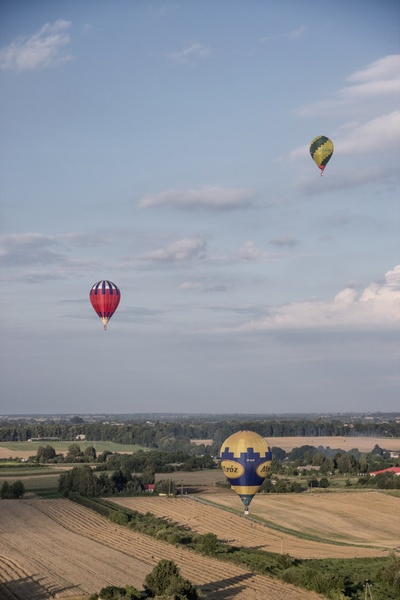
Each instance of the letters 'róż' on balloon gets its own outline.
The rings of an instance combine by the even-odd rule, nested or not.
[[[120,290],[113,282],[106,280],[101,280],[92,286],[90,293],[90,300],[93,307],[103,323],[105,331],[107,328],[107,324],[116,310],[119,304],[121,296]]]
[[[271,450],[267,441],[263,437],[256,433],[251,431],[240,431],[228,437],[222,445],[220,453],[221,463],[221,467],[229,482],[232,488],[239,496],[245,507],[245,514],[248,514],[251,500],[260,487],[267,474],[272,458]]]

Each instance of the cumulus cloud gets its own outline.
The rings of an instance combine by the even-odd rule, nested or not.
[[[199,59],[203,59],[208,58],[211,54],[211,50],[207,47],[200,43],[194,42],[179,51],[171,53],[165,53],[165,56],[170,59],[179,64],[193,64],[193,62]]]
[[[199,210],[201,209],[219,211],[242,209],[252,207],[255,194],[255,190],[242,188],[226,188],[215,186],[206,186],[198,189],[176,190],[170,190],[153,194],[149,194],[142,197],[139,202],[139,208],[148,208],[158,206],[168,206],[184,210]]]
[[[359,111],[361,101],[373,100],[378,97],[391,97],[397,102],[398,96],[400,92],[400,54],[387,56],[372,63],[365,68],[350,75],[347,79],[348,84],[336,92],[332,94],[330,98],[326,100],[308,104],[297,109],[297,114],[301,116],[308,117],[323,116],[330,112],[335,111],[337,114],[341,112],[347,113],[355,109]]]
[[[67,31],[71,24],[68,20],[59,19],[53,23],[47,23],[36,33],[29,37],[22,37],[13,42],[0,50],[0,67],[4,69],[17,70],[15,71],[33,70],[55,66],[71,59],[71,55],[64,51],[70,43],[70,37]]]
[[[266,315],[259,319],[248,322],[238,327],[242,331],[257,331],[281,329],[326,329],[386,327],[398,326],[400,322],[400,264],[392,270],[387,272],[382,283],[373,282],[360,292],[353,288],[348,287],[340,291],[331,301],[309,300],[303,302],[289,304],[269,309]]]
[[[194,237],[192,238],[185,238],[174,242],[163,248],[162,248],[142,254],[140,258],[145,261],[168,262],[186,261],[194,259],[203,259],[206,255],[207,247],[207,243],[205,239],[198,237]]]

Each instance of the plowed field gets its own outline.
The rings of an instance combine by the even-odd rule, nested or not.
[[[229,541],[236,545],[261,548],[267,551],[287,553],[298,558],[341,558],[383,556],[393,549],[400,551],[400,521],[394,516],[400,513],[400,499],[377,492],[360,493],[281,495],[257,495],[251,503],[251,514],[293,531],[293,535],[271,528],[240,515],[233,514],[213,505],[205,504],[186,496],[174,498],[154,497],[122,498],[114,501],[119,504],[144,513],[149,512],[169,519],[200,533],[214,532],[220,540]],[[236,510],[242,504],[233,492],[203,496],[213,502]],[[308,535],[312,540],[295,536],[297,532]]]
[[[113,524],[90,510],[66,500],[35,499],[26,500],[2,500],[0,526],[0,597],[9,600],[43,600],[51,598],[70,599],[83,598],[107,585],[125,585],[129,583],[141,589],[144,578],[161,558],[169,558],[177,562],[183,576],[202,588],[205,596],[208,600],[235,598],[235,600],[258,600],[265,598],[272,600],[317,600],[319,595],[287,585],[277,580],[253,574],[245,569],[195,554]]]

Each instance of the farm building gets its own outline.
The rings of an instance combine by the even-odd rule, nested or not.
[[[391,467],[386,469],[375,471],[376,472],[371,472],[370,475],[374,477],[375,476],[379,474],[388,473],[393,473],[397,476],[400,476],[400,467]]]

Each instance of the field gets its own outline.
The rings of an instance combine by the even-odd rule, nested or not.
[[[229,541],[235,545],[258,548],[277,553],[286,553],[298,558],[342,558],[384,556],[391,550],[400,551],[400,521],[394,517],[400,512],[400,499],[380,492],[351,492],[318,494],[256,495],[251,504],[251,515],[264,521],[245,518],[241,502],[234,492],[201,494],[195,496],[204,500],[205,504],[188,496],[172,498],[156,497],[144,497],[112,499],[118,504],[144,513],[149,512],[161,516],[201,533],[214,532],[220,540]],[[222,510],[224,506],[235,513]],[[271,523],[273,528],[266,526]]]
[[[180,567],[182,575],[200,587],[208,600],[228,599],[243,600],[259,600],[264,597],[273,600],[316,600],[321,597],[311,592],[295,588],[273,579],[252,573],[245,569],[196,554],[186,549],[181,549],[114,524],[85,508],[63,499],[52,500],[35,498],[20,500],[1,500],[2,517],[0,521],[0,597],[5,600],[42,600],[53,598],[75,600],[82,599],[108,585],[124,586],[128,583],[140,589],[146,576],[162,558],[170,558]]]
[[[44,440],[40,442],[0,442],[0,459],[15,458],[28,458],[37,454],[37,450],[40,445],[44,446],[49,445],[53,447],[58,454],[67,454],[69,446],[76,443],[80,446],[82,452],[88,447],[93,446],[98,454],[106,451],[124,453],[133,453],[139,450],[148,451],[148,449],[138,445],[120,444],[102,441],[66,441],[56,442]]]
[[[393,451],[400,451],[400,438],[388,438],[360,437],[322,436],[320,437],[311,436],[307,437],[267,437],[270,446],[279,447],[288,452],[294,448],[299,447],[304,445],[329,447],[333,449],[349,450],[357,448],[361,452],[369,453],[377,443],[382,448]],[[200,440],[193,439],[191,442],[197,445],[203,444],[207,446],[211,444],[212,440],[208,439]]]
[[[287,451],[291,450],[295,447],[299,447],[305,445],[329,447],[332,449],[341,449],[347,451],[356,448],[361,452],[370,452],[377,443],[382,448],[393,451],[400,451],[400,438],[349,437],[347,438],[337,436],[335,437],[270,437],[268,440],[271,446],[279,447]],[[148,449],[137,445],[120,444],[99,441],[93,442],[74,442],[70,441],[54,442],[41,441],[43,442],[0,442],[0,459],[15,458],[26,458],[36,454],[39,445],[50,445],[55,448],[56,452],[66,454],[69,446],[73,443],[78,443],[83,452],[89,446],[94,446],[98,454],[105,451],[124,453],[131,453],[139,450],[148,451]],[[202,443],[209,444],[213,440],[192,440],[192,442],[198,444]]]

